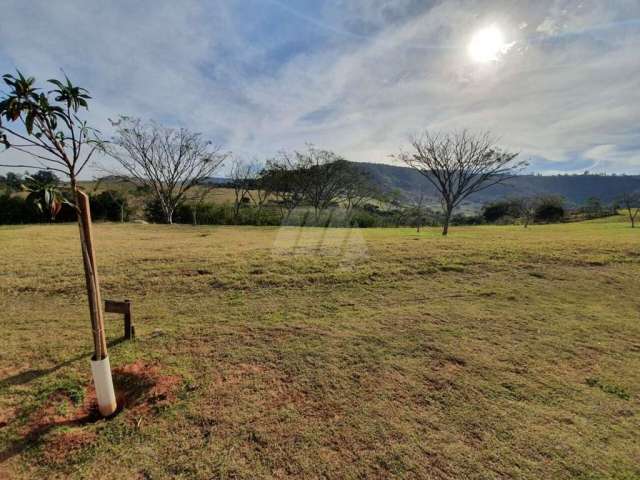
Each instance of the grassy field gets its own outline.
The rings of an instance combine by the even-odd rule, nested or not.
[[[111,363],[115,368],[141,361],[176,381],[173,393],[150,409],[126,408],[111,420],[57,423],[42,431],[29,430],[41,412],[62,418],[86,400],[91,339],[75,225],[0,227],[0,478],[170,479],[264,478],[579,479],[637,479],[640,475],[640,231],[619,220],[530,227],[455,227],[446,239],[434,228],[418,234],[408,229],[344,230],[169,226],[100,224],[96,226],[98,259],[105,298],[133,300],[138,340],[118,343],[123,321],[115,316],[107,316]]]

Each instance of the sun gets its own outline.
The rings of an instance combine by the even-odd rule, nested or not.
[[[468,45],[468,54],[473,61],[480,63],[486,63],[498,60],[500,55],[507,52],[512,44],[506,43],[502,32],[497,26],[492,25],[477,31],[472,37]]]

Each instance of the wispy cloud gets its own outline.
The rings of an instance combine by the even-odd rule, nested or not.
[[[75,0],[61,2],[4,0],[0,36],[0,71],[10,71],[17,67],[42,79],[56,75],[61,69],[93,93],[91,120],[109,135],[108,118],[124,113],[189,127],[236,152],[250,156],[269,156],[279,149],[302,147],[306,141],[334,150],[353,160],[383,162],[406,143],[407,135],[419,129],[491,128],[506,146],[534,159],[535,169],[547,171],[582,170],[640,172],[640,56],[640,4],[632,0],[613,2],[547,0],[539,2],[476,2],[461,0],[428,3],[414,0],[343,0],[316,2],[274,0],[109,2],[102,5]],[[475,65],[466,54],[467,43],[476,30],[490,24],[497,24],[513,47],[496,62]]]

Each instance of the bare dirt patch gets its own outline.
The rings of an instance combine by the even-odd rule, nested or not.
[[[174,376],[161,375],[159,366],[138,361],[134,363],[115,368],[112,372],[118,408],[113,417],[124,411],[138,415],[148,413],[155,408],[169,403],[175,399],[175,394],[181,378]],[[46,400],[42,406],[31,415],[27,424],[30,432],[51,426],[62,425],[83,425],[103,419],[98,411],[95,388],[92,383],[87,388],[83,403],[77,407],[67,393],[60,391],[55,392]]]
[[[30,446],[45,442],[43,450],[46,459],[54,463],[62,460],[68,455],[92,443],[95,439],[95,432],[81,428],[104,419],[98,411],[94,385],[92,383],[86,390],[83,403],[76,404],[68,392],[60,390],[53,392],[36,410],[31,413],[23,427],[18,430],[22,438],[0,453],[0,463]],[[112,374],[117,397],[118,409],[112,418],[124,413],[133,421],[143,416],[155,413],[157,409],[174,401],[182,379],[178,376],[162,375],[159,365],[138,361],[113,369]],[[58,427],[72,427],[67,431],[57,432],[53,435],[47,435]]]
[[[46,447],[43,451],[44,460],[51,464],[62,464],[72,455],[76,454],[86,447],[92,444],[97,439],[97,435],[94,431],[75,430],[57,433],[48,439]]]

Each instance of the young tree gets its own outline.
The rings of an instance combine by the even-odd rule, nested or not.
[[[497,147],[491,135],[487,132],[476,135],[464,131],[447,134],[432,134],[427,132],[411,139],[413,153],[402,152],[395,157],[420,173],[438,190],[444,215],[443,235],[447,235],[453,211],[470,195],[512,178],[521,169],[528,164],[524,161],[516,161],[517,154],[502,151]]]
[[[64,81],[53,79],[47,81],[54,88],[46,92],[36,87],[34,77],[24,77],[18,70],[17,75],[5,74],[3,79],[9,90],[0,100],[0,144],[4,144],[5,148],[20,151],[39,165],[11,165],[27,168],[42,168],[66,175],[69,179],[71,192],[78,215],[78,220],[94,344],[94,354],[92,366],[97,392],[100,412],[104,415],[110,415],[115,411],[116,403],[108,360],[107,348],[95,256],[92,245],[90,214],[87,195],[78,189],[78,177],[102,143],[96,130],[88,126],[79,114],[80,110],[88,107],[89,94],[86,89],[73,85],[66,77]]]
[[[631,223],[631,227],[635,229],[636,220],[640,211],[640,190],[635,192],[627,192],[623,193],[620,199],[620,203],[623,208],[626,209]]]
[[[527,197],[518,197],[512,200],[514,205],[515,205],[521,219],[522,219],[524,228],[528,228],[528,225],[534,220],[536,212],[540,202],[540,198],[537,196],[529,196]]]
[[[410,201],[407,213],[409,214],[410,220],[415,226],[417,233],[420,233],[422,227],[427,220],[428,216],[427,200],[427,196],[422,192],[420,194],[413,197]]]
[[[185,198],[185,194],[194,187],[208,180],[221,165],[228,155],[221,152],[221,148],[202,138],[201,134],[192,132],[184,128],[176,129],[164,127],[154,122],[144,122],[139,119],[121,116],[119,120],[112,123],[117,127],[116,135],[106,153],[116,160],[127,173],[142,185],[149,187],[162,209],[166,224],[173,224],[173,215],[176,208]]]

